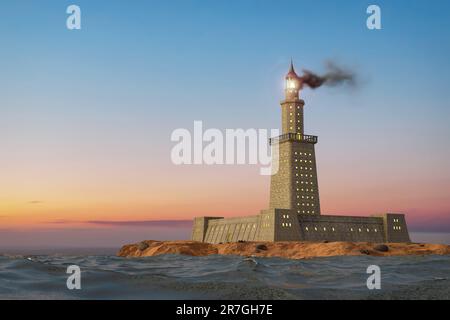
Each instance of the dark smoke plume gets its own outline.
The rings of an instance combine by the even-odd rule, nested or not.
[[[356,86],[356,76],[354,72],[350,70],[347,70],[341,67],[336,65],[334,62],[328,61],[326,65],[327,72],[321,76],[314,73],[308,70],[303,70],[303,74],[300,78],[303,88],[304,84],[313,89],[319,88],[323,85],[331,86],[344,85]]]

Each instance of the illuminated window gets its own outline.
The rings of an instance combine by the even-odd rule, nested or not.
[[[326,231],[326,227],[324,227],[323,230]]]
[[[307,227],[304,228],[306,229],[304,230],[309,231],[309,228]]]
[[[362,232],[361,228],[359,228],[358,231],[361,232]]]
[[[317,231],[317,227],[314,227],[315,231]]]
[[[367,230],[366,228],[367,232],[371,232],[370,231],[367,227]]]
[[[335,228],[333,226],[332,229],[333,233],[335,230]]]
[[[353,232],[354,231],[353,228],[350,228],[350,231]]]

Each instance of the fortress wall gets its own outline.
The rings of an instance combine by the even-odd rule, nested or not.
[[[192,240],[201,242],[205,241],[205,236],[207,232],[209,221],[216,219],[222,219],[222,217],[196,217],[194,219],[192,233]]]
[[[270,209],[266,210],[262,210],[260,215],[259,218],[260,218],[259,225],[259,230],[257,238],[258,241],[275,241],[275,210],[277,209]]]
[[[260,217],[261,217],[260,230],[258,240],[263,241],[298,241],[300,238],[300,234],[299,223],[296,215],[293,210],[285,209],[269,209],[262,211]]]
[[[381,242],[385,242],[385,234],[384,230],[383,219],[379,217],[365,217],[343,216],[329,216],[325,215],[317,216],[310,216],[298,215],[298,217],[301,233],[300,239],[307,241],[320,241],[324,240],[333,241],[348,241]]]
[[[384,229],[385,237],[387,242],[411,242],[408,231],[405,217],[403,214],[387,213],[380,216],[384,223]]]
[[[217,243],[236,242],[241,240],[246,241],[256,241],[259,233],[259,226],[260,216],[250,216],[248,217],[230,218],[209,220],[204,241],[210,243]]]
[[[319,215],[310,215],[296,214],[295,210],[283,209],[270,209],[262,211],[258,216],[253,216],[234,218],[208,217],[195,218],[192,239],[210,243],[221,243],[243,241],[321,241],[325,240],[332,241],[371,242],[410,242],[404,214],[390,214],[368,217]]]
[[[292,210],[274,209],[275,222],[274,227],[274,236],[275,241],[300,241],[300,227],[296,212]]]

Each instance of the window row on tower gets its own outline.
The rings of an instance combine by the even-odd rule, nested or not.
[[[299,152],[301,153],[295,152],[294,151],[294,155],[298,155],[298,153],[301,157],[302,155],[307,156],[312,156],[312,153],[308,153],[304,152],[306,153]]]
[[[294,121],[296,124],[298,132],[299,131],[301,131],[301,127],[302,123],[301,115],[299,111],[300,111],[300,106],[296,106],[297,112],[297,119],[295,122],[295,116],[293,111],[294,107],[293,105],[290,105],[290,110],[291,112],[289,114],[289,129],[290,131],[294,130]]]
[[[315,210],[297,210],[297,213],[310,214],[315,214]]]

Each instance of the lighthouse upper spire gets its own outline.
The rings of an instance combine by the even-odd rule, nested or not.
[[[286,76],[286,78],[291,77],[298,77],[298,76],[295,71],[293,61],[293,60],[291,57],[290,64],[290,65],[288,73]]]
[[[298,98],[298,94],[301,86],[300,79],[300,77],[296,74],[292,58],[291,58],[289,70],[286,76],[286,82],[285,89],[286,99],[293,99]]]

